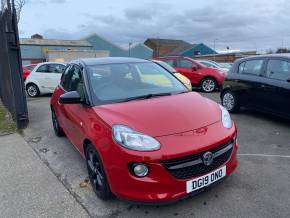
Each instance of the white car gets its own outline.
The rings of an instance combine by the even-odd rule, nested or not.
[[[229,69],[227,68],[225,68],[219,65],[219,63],[213,61],[205,60],[198,60],[198,62],[206,66],[207,67],[218,69],[220,69],[227,72]]]
[[[62,63],[50,62],[46,62],[44,63],[38,64],[29,75],[26,80],[25,83],[25,88],[27,92],[27,94],[31,97],[36,97],[40,95],[45,94],[53,93],[54,89],[56,88],[60,81],[62,73],[65,69],[66,65]]]

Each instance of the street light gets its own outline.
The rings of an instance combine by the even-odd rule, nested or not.
[[[129,51],[129,58],[131,56],[130,52],[131,54],[131,48],[132,42],[129,42],[129,48],[128,53]]]
[[[218,39],[216,37],[214,40],[214,53],[215,51],[214,56],[214,62],[216,58],[216,41],[218,41]]]

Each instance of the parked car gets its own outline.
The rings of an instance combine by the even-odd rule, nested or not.
[[[244,58],[235,62],[224,84],[221,94],[222,103],[227,110],[231,112],[236,112],[243,106],[255,109],[272,114],[290,118],[290,54],[279,54],[277,55],[267,55]]]
[[[27,93],[30,97],[35,97],[40,95],[45,94],[53,93],[54,90],[59,83],[62,73],[66,65],[62,63],[50,62],[46,62],[44,63],[38,64],[32,71],[29,75],[25,81],[25,86]]]
[[[167,63],[171,66],[175,68],[178,72],[190,79],[192,85],[196,86],[200,86],[203,91],[206,92],[212,92],[216,89],[221,87],[225,77],[227,73],[219,69],[210,68],[205,66],[190,58],[186,57],[161,57],[156,59],[161,60]]]
[[[24,65],[22,68],[23,72],[22,76],[24,80],[24,82],[34,68],[38,65],[34,64],[30,64],[28,65]]]
[[[95,59],[81,59],[70,63],[63,74],[60,83],[51,98],[52,123],[57,137],[65,134],[86,161],[90,182],[95,193],[102,199],[108,199],[115,195],[122,198],[140,202],[165,202],[175,200],[201,191],[232,173],[237,166],[236,154],[237,150],[237,130],[227,110],[213,101],[203,97],[197,93],[188,91],[185,86],[169,72],[152,62],[140,59],[126,58],[99,58]],[[159,82],[161,76],[167,83]]]
[[[158,60],[151,60],[155,63],[159,65],[177,77],[188,89],[188,90],[192,91],[192,88],[191,81],[186,77],[176,71],[175,68],[171,67],[170,65],[165,62]]]
[[[206,60],[197,60],[198,62],[206,66],[207,67],[218,69],[219,69],[226,72],[228,71],[228,68],[225,68],[223,67],[218,63],[214,61]]]
[[[232,67],[233,63],[219,62],[218,64],[223,68],[228,69],[228,70]]]

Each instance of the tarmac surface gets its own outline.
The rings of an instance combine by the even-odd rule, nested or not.
[[[44,214],[51,210],[61,218],[65,211],[69,214],[75,213],[65,209],[72,204],[76,204],[77,217],[84,215],[81,208],[85,208],[88,216],[95,217],[212,217],[290,217],[290,121],[256,112],[244,110],[231,116],[239,128],[239,148],[238,152],[239,166],[235,172],[223,182],[215,187],[192,198],[168,206],[139,206],[117,199],[107,202],[103,202],[96,197],[90,186],[79,187],[87,176],[85,162],[65,137],[59,138],[54,135],[50,117],[49,96],[45,96],[28,100],[30,119],[30,126],[24,131],[23,136],[35,153],[32,158],[43,162],[36,164],[35,169],[44,163],[53,173],[46,172],[43,178],[37,176],[34,180],[41,180],[39,185],[43,184],[44,189],[51,189],[63,186],[67,189],[52,195],[53,203],[44,210]],[[203,94],[207,97],[219,102],[219,93]],[[45,199],[49,194],[41,192],[41,186],[37,186],[34,190]],[[60,181],[55,183],[46,182],[45,175],[49,173],[50,177],[54,174],[53,181]],[[11,177],[11,183],[7,183],[4,187],[13,189],[15,185]],[[4,207],[12,214],[13,210],[8,208],[10,204],[6,203]],[[1,166],[6,162],[2,160],[0,151]],[[1,175],[1,183],[6,176]],[[35,204],[31,203],[31,208]],[[33,164],[29,167],[33,168]],[[3,207],[1,202],[0,207]]]

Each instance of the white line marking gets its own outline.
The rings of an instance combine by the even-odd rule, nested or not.
[[[287,155],[274,155],[260,154],[238,154],[238,156],[250,156],[265,157],[273,157],[286,158],[290,158],[290,154],[289,156]]]

